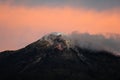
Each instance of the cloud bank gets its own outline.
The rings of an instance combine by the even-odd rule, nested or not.
[[[87,10],[82,8],[80,9],[76,9],[69,7],[66,6],[65,8],[58,8],[40,7],[36,8],[18,7],[13,7],[6,5],[1,5],[0,8],[0,25],[1,27],[4,26],[4,28],[18,29],[25,28],[27,29],[28,28],[32,30],[37,29],[35,30],[44,31],[48,32],[48,30],[53,32],[56,31],[63,32],[67,32],[76,31],[76,30],[81,32],[98,33],[102,33],[106,32],[119,33],[120,31],[120,14],[120,10],[116,9],[105,11],[97,12],[99,11],[91,10]]]
[[[95,34],[93,35],[92,33],[92,35],[88,33],[82,33],[74,32],[69,35],[71,39],[74,43],[76,45],[80,47],[94,50],[103,50],[111,52],[117,55],[120,55],[120,35],[118,34],[104,34],[106,35],[99,34]]]

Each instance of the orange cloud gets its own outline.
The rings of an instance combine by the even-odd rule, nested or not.
[[[47,29],[52,31],[52,30],[57,31],[59,30],[65,32],[70,32],[75,30],[79,31],[86,32],[86,31],[92,33],[106,32],[119,33],[120,31],[119,26],[120,28],[120,23],[119,25],[120,19],[120,11],[115,10],[107,11],[101,11],[101,12],[93,10],[77,9],[72,8],[68,7],[62,8],[55,8],[41,7],[35,8],[17,7],[13,7],[5,5],[1,5],[0,8],[0,21],[3,25],[11,27],[11,28],[14,27],[18,28],[19,27],[28,27],[34,29],[41,29],[42,31]]]
[[[69,7],[59,8],[60,7],[54,8],[50,7],[38,7],[30,8],[26,7],[18,6],[0,5],[0,32],[0,40],[3,39],[3,44],[4,42],[10,34],[14,37],[17,42],[16,43],[18,42],[18,37],[22,37],[29,42],[33,41],[34,39],[38,38],[38,36],[42,35],[45,33],[58,31],[59,32],[71,33],[73,31],[86,32],[94,34],[97,33],[104,33],[108,32],[113,33],[120,33],[120,9],[116,9],[105,11],[101,11],[89,10],[81,8],[77,9]],[[8,43],[10,42],[9,40]],[[4,35],[4,39],[3,37]],[[14,43],[14,40],[13,41]]]

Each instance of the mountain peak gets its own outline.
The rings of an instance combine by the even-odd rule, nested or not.
[[[42,37],[39,41],[48,43],[46,45],[46,46],[51,47],[52,45],[52,47],[57,49],[61,51],[65,49],[69,49],[72,45],[72,42],[68,36],[62,33],[58,32],[55,32],[48,34]]]

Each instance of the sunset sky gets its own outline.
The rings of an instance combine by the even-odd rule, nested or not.
[[[120,0],[0,0],[0,51],[11,49],[18,49],[25,46],[30,43],[37,40],[38,39],[42,36],[47,33],[53,32],[57,32],[70,33],[74,31],[77,31],[81,33],[100,34],[111,33],[120,34]]]

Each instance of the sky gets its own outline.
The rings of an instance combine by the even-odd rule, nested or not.
[[[69,34],[75,31],[79,32],[80,33],[99,34],[111,33],[114,34],[120,34],[120,0],[0,0],[0,51],[6,50],[17,49],[21,48],[39,39],[44,35],[51,32],[61,32]]]

